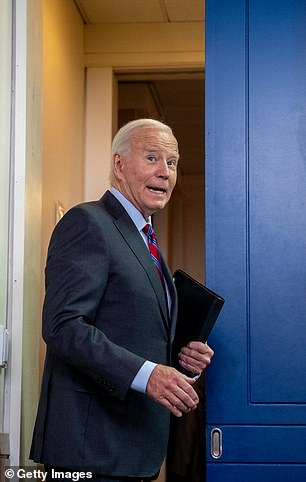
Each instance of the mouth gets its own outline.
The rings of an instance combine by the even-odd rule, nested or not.
[[[163,188],[164,187],[152,186],[147,186],[147,189],[151,192],[155,194],[165,194],[167,193],[167,189]]]

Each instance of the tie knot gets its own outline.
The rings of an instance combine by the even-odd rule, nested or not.
[[[150,224],[146,224],[144,228],[143,229],[144,233],[149,237],[155,238],[155,233],[151,225]]]

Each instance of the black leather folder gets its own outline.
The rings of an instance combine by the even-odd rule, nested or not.
[[[194,279],[182,270],[176,270],[173,276],[178,296],[178,315],[177,324],[173,347],[174,354],[178,353],[182,347],[187,345],[191,341],[201,341],[205,343],[224,304],[224,298],[214,292]]]

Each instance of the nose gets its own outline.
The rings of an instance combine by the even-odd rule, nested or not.
[[[169,177],[169,167],[166,159],[161,159],[159,164],[158,167],[157,176],[162,178],[164,179],[168,179]]]

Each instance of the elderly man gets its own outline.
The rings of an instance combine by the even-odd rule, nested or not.
[[[30,457],[56,471],[91,471],[101,480],[123,481],[152,480],[159,470],[166,452],[170,412],[179,417],[197,407],[198,397],[193,387],[194,380],[171,367],[171,345],[175,330],[177,299],[171,275],[159,251],[155,234],[151,225],[151,215],[166,205],[176,184],[179,155],[177,142],[170,128],[164,124],[150,119],[142,119],[129,123],[118,131],[113,142],[111,180],[112,188],[98,201],[81,204],[71,209],[56,226],[50,242],[46,270],[46,293],[43,314],[43,335],[47,348],[41,395]],[[213,352],[206,344],[194,341],[182,349],[179,355],[181,366],[192,374],[199,374],[210,362]]]

